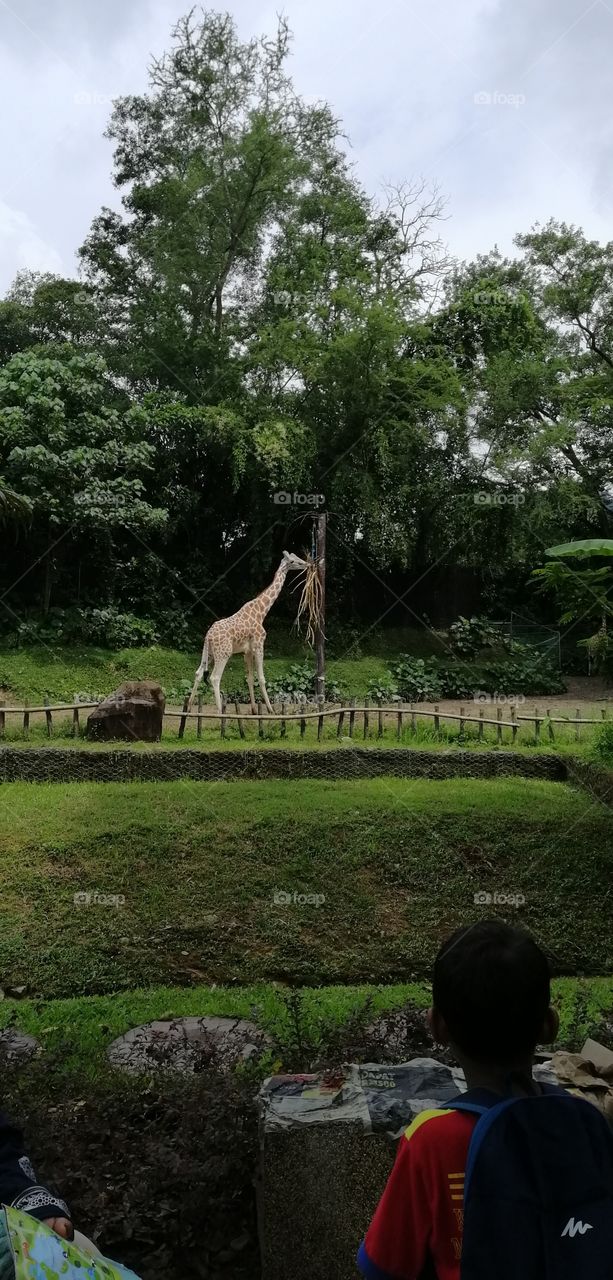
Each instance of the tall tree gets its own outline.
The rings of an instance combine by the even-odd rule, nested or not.
[[[54,575],[77,545],[80,557],[89,558],[90,562],[108,557],[116,530],[131,530],[143,538],[165,525],[166,511],[154,508],[145,498],[145,479],[153,461],[153,447],[145,438],[147,422],[143,411],[128,405],[124,396],[113,387],[101,358],[80,354],[68,347],[53,357],[35,350],[16,354],[0,371],[0,464],[8,482],[27,498],[32,509],[31,556],[43,566],[41,597],[43,613],[49,611]]]

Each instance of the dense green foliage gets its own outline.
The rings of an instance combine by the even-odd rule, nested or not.
[[[390,667],[390,677],[379,690],[376,686],[371,689],[373,696],[381,695],[381,701],[385,701],[387,692],[405,702],[436,701],[442,698],[478,698],[479,694],[498,695],[522,694],[527,695],[552,694],[564,691],[565,686],[557,671],[530,650],[518,651],[520,647],[516,645],[514,653],[506,659],[477,661],[445,662],[435,659],[426,660],[404,655]]]
[[[549,542],[606,533],[613,391],[613,252],[571,227],[553,223],[517,238],[518,258],[508,262],[492,252],[461,268],[451,264],[439,239],[440,198],[411,180],[375,199],[362,190],[347,158],[341,127],[329,106],[300,99],[288,75],[289,34],[283,20],[267,39],[242,41],[230,16],[208,12],[179,21],[166,55],[150,67],[149,92],[117,99],[107,131],[114,144],[113,178],[123,200],[120,210],[101,209],[81,249],[81,282],[22,271],[0,308],[0,521],[9,527],[0,575],[0,632],[16,643],[36,637],[111,645],[157,642],[190,645],[205,625],[263,587],[284,545],[299,550],[310,542],[310,507],[274,501],[274,494],[323,494],[330,513],[328,547],[329,615],[361,632],[374,620],[454,619],[446,602],[454,585],[494,617],[506,616]],[[285,594],[276,607],[281,616],[293,606]],[[532,610],[550,607],[534,596]]]

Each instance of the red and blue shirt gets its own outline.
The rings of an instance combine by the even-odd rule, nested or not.
[[[466,1113],[444,1110],[430,1110],[420,1113],[406,1131],[400,1142],[395,1163],[386,1187],[358,1255],[358,1266],[367,1280],[424,1280],[427,1276],[439,1280],[459,1280],[463,1227],[464,1178],[469,1145],[477,1117]]]

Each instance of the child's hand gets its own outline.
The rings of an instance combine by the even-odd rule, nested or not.
[[[44,1220],[44,1224],[51,1228],[61,1237],[68,1240],[72,1240],[74,1236],[74,1228],[72,1223],[69,1219],[62,1217],[57,1217]]]

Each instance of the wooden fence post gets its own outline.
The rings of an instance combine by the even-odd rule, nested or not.
[[[197,703],[198,710],[197,727],[197,738],[201,740],[202,734],[202,695],[199,693]]]
[[[383,737],[383,710],[380,704],[378,712],[378,737],[381,738]]]
[[[238,723],[239,735],[241,739],[244,739],[245,734],[242,717],[240,716],[240,712],[238,700],[235,700],[235,710],[238,718],[237,723]]]
[[[364,717],[363,738],[366,739],[368,735],[369,727],[369,713],[368,709],[369,705],[369,699],[365,699],[364,704]]]
[[[321,741],[323,735],[324,719],[323,715],[318,716],[317,740]],[[320,711],[322,710],[321,702],[319,705]]]
[[[48,737],[51,737],[52,733],[52,713],[50,709],[47,709],[45,713],[46,718],[47,734]],[[46,708],[50,707],[49,706],[49,699],[45,696],[44,703]]]
[[[24,698],[24,703],[23,726],[24,736],[27,738],[29,735],[29,726],[30,714],[28,709],[28,702]]]
[[[178,736],[181,740],[184,736],[187,717],[187,711],[189,699],[189,695],[185,695],[182,711],[184,713],[181,717],[179,725]]]
[[[459,737],[459,740],[463,742],[465,735],[465,719],[464,721],[465,709],[463,705],[460,708]]]
[[[397,712],[397,739],[401,740],[403,729],[403,712],[400,708]]]
[[[337,737],[340,738],[342,734],[345,712],[345,704],[343,701],[341,704],[341,708],[339,712],[339,716],[337,730]]]
[[[417,733],[416,713],[412,703],[411,705],[410,711],[411,717],[411,735],[416,737]]]
[[[221,694],[222,715],[220,721],[220,730],[221,738],[225,740],[226,734],[226,725],[227,723],[225,715],[226,705],[226,700],[225,695]]]
[[[515,745],[516,741],[518,728],[517,719],[517,710],[515,706],[511,707],[512,729],[512,744]]]
[[[258,727],[258,736],[260,739],[264,737],[264,733],[263,729],[261,713],[261,703],[259,700],[257,703]]]
[[[503,739],[502,734],[502,708],[497,707],[497,714],[496,712],[497,724],[496,728],[497,736],[497,742],[498,744],[502,743]]]
[[[4,709],[5,705],[5,700],[0,698],[0,736],[2,739],[5,735],[5,713]]]
[[[537,743],[540,742],[540,720],[539,716],[538,707],[535,707],[535,721],[534,719],[535,727],[535,739]]]
[[[482,742],[484,735],[484,710],[482,706],[479,711],[478,739]]]
[[[302,740],[305,734],[306,726],[306,721],[302,715],[300,722],[300,736]],[[304,704],[301,704],[303,709],[304,711]]]
[[[79,734],[79,707],[74,705],[73,712],[73,736],[78,738]]]
[[[354,734],[355,712],[355,698],[352,698],[350,703],[349,726],[349,735],[351,739]]]
[[[580,722],[579,724],[581,714],[580,709],[576,708],[576,720],[577,722],[575,726],[575,740],[578,741],[580,740]]]
[[[281,713],[282,717],[281,721],[280,736],[285,739],[286,733],[286,722],[285,718],[286,710],[286,705],[284,701],[281,705]]]
[[[435,703],[434,710],[434,730],[437,735],[440,735],[440,724],[439,709],[439,705]]]
[[[553,724],[551,720],[551,710],[552,709],[548,708],[546,713],[548,718],[548,732],[550,741],[554,741],[554,728]]]

